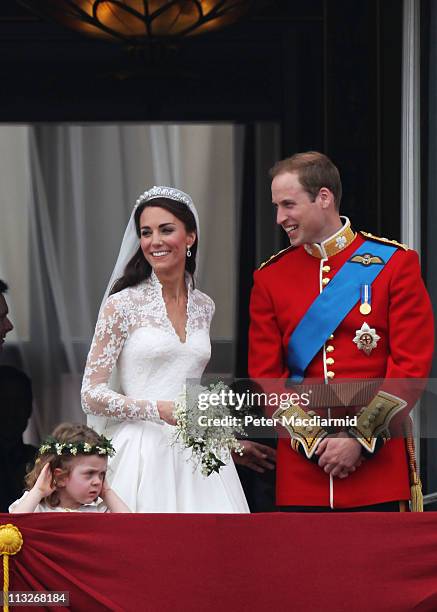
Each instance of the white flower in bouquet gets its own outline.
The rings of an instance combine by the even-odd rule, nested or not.
[[[229,388],[222,382],[207,387],[195,384],[184,388],[175,401],[174,416],[176,420],[176,429],[175,442],[180,442],[186,447],[192,449],[192,459],[196,468],[200,464],[202,474],[206,476],[219,471],[231,458],[231,452],[243,454],[243,448],[235,435],[246,435],[241,424],[241,417],[233,415],[232,407],[225,402]],[[200,408],[199,397],[202,397],[202,408]],[[214,403],[208,400],[214,396]],[[222,400],[217,402],[218,395]]]

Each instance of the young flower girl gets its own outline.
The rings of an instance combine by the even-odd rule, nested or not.
[[[8,508],[10,513],[54,512],[130,512],[129,508],[107,484],[105,479],[107,468],[108,456],[112,456],[115,452],[110,441],[85,425],[64,423],[56,427],[51,437],[41,445],[33,468],[27,475],[25,480],[27,491]]]

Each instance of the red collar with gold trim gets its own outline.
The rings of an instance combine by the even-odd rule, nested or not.
[[[342,217],[345,221],[341,229],[339,230],[331,236],[320,243],[305,244],[304,248],[309,255],[321,259],[326,259],[335,255],[342,251],[353,242],[357,234],[351,228],[350,220],[346,217]]]

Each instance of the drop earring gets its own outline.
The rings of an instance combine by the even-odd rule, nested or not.
[[[186,255],[187,257],[191,257],[192,253],[191,252],[190,247],[191,246],[187,245],[187,250]]]

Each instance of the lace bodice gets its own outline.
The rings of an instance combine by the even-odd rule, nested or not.
[[[209,297],[187,283],[188,288],[186,342],[181,341],[168,317],[162,294],[162,286],[153,271],[150,278],[133,287],[127,288],[109,297],[99,316],[85,369],[82,387],[82,407],[87,414],[119,420],[152,420],[161,423],[157,409],[157,400],[174,400],[188,378],[200,378],[210,357],[209,329],[214,310],[214,303]],[[116,365],[119,391],[113,390],[114,369]]]

